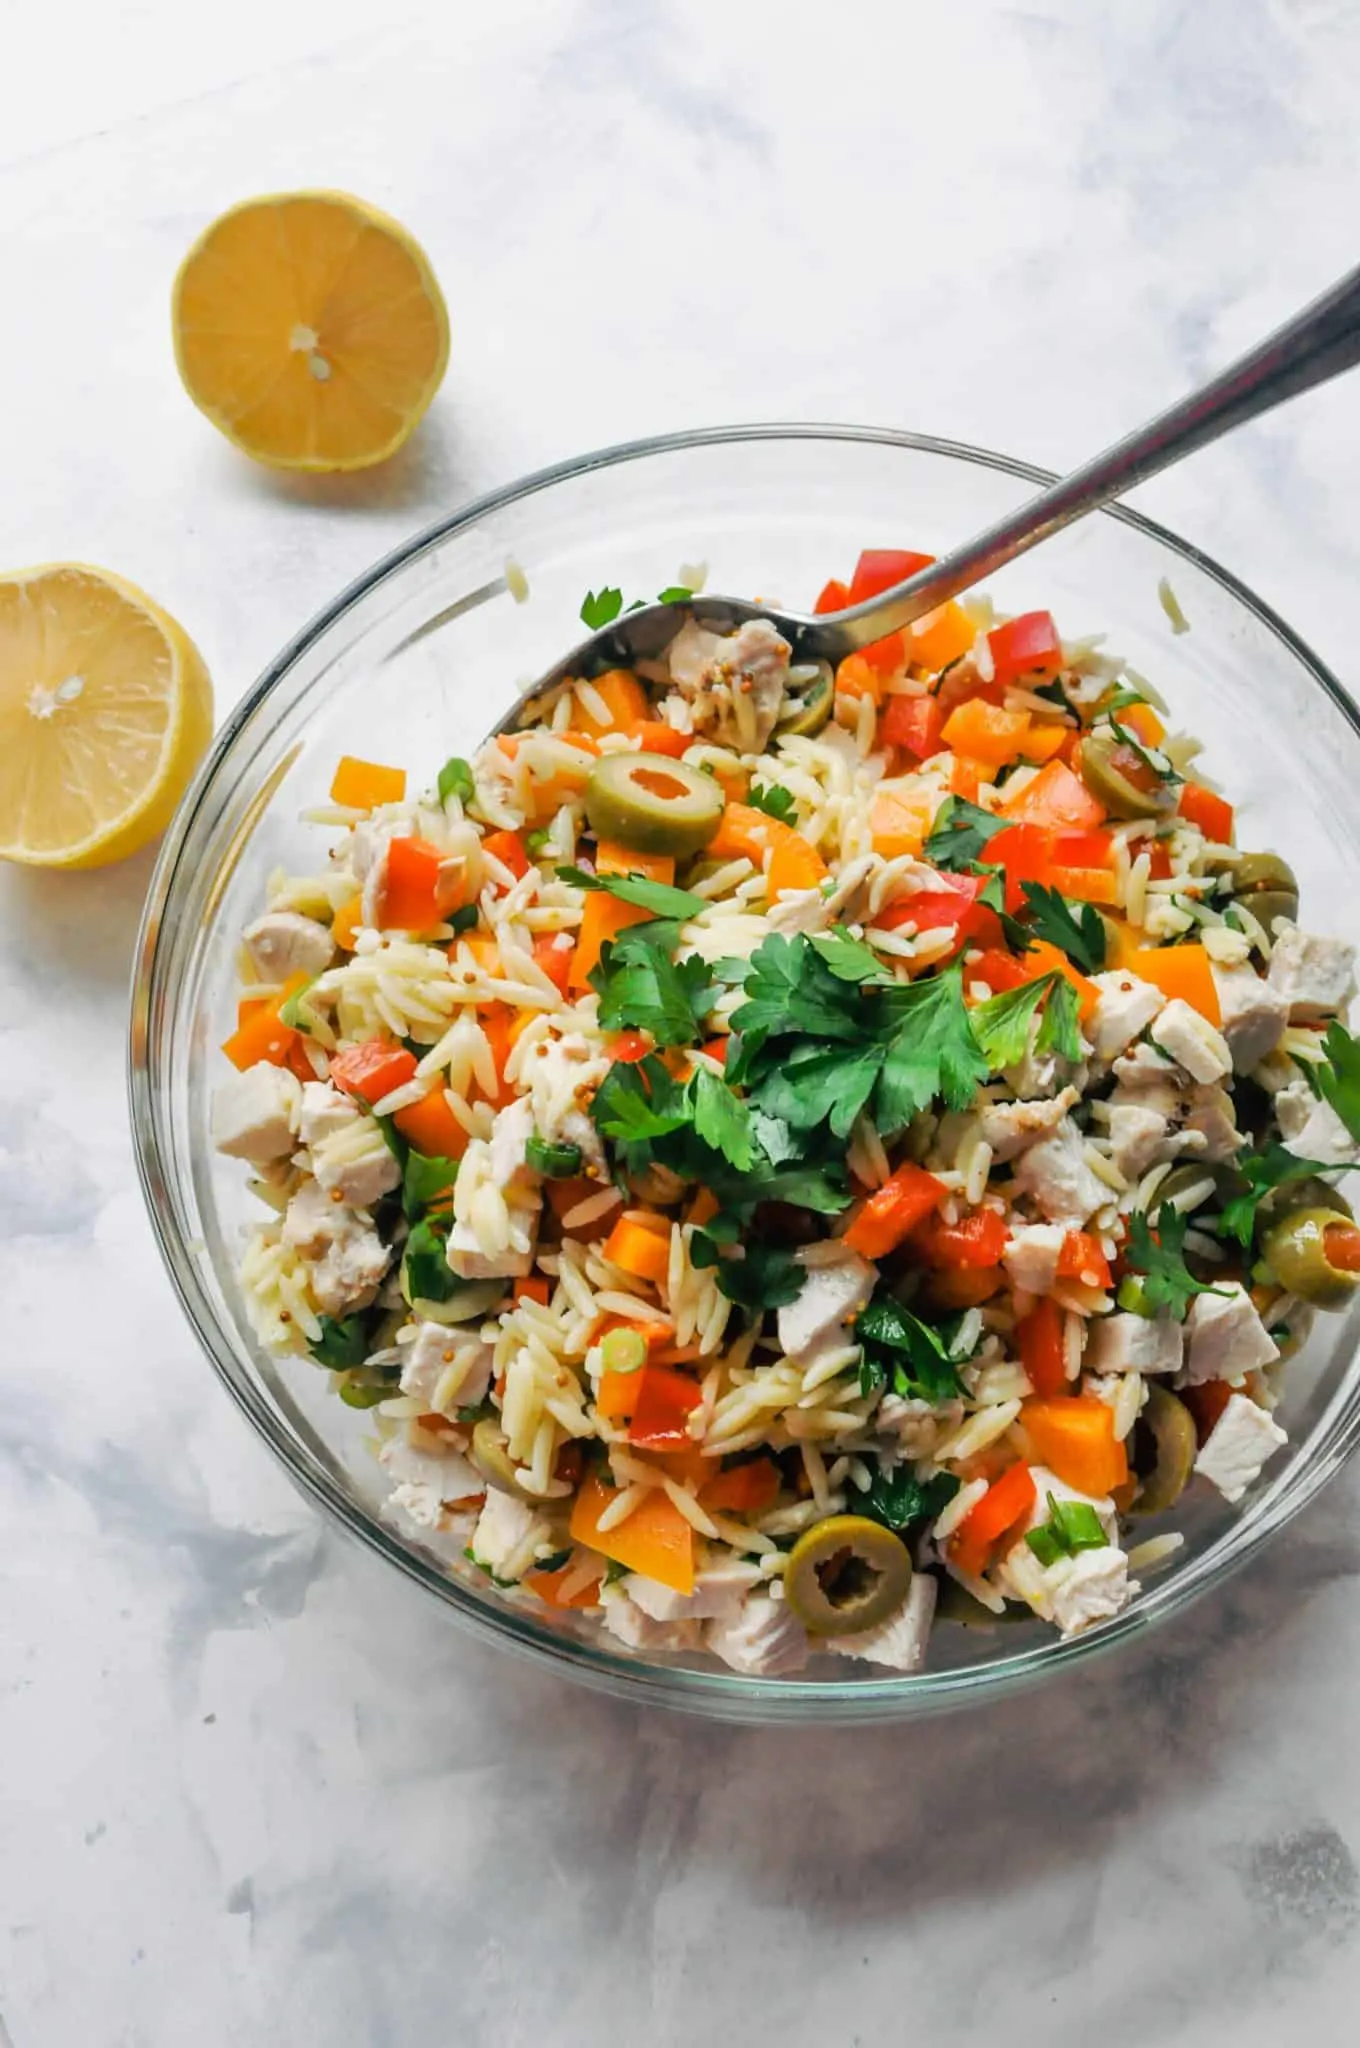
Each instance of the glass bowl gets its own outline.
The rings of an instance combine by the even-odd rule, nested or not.
[[[706,561],[709,589],[809,607],[826,577],[846,572],[863,545],[906,545],[941,552],[1011,508],[1048,474],[968,446],[868,429],[772,425],[684,434],[606,449],[488,494],[411,540],[343,593],[286,648],[228,720],[160,852],[141,932],[131,1036],[131,1104],[140,1174],[164,1258],[197,1337],[230,1394],[297,1483],[343,1527],[429,1591],[463,1625],[598,1687],[640,1700],[751,1721],[887,1719],[964,1704],[1073,1667],[1165,1619],[1241,1565],[1338,1470],[1360,1432],[1355,1317],[1325,1317],[1286,1375],[1282,1416],[1292,1439],[1239,1510],[1188,1496],[1174,1520],[1186,1543],[1119,1618],[1067,1644],[1030,1620],[986,1631],[938,1626],[927,1671],[905,1677],[825,1656],[797,1679],[748,1680],[699,1658],[627,1654],[592,1623],[500,1594],[480,1572],[383,1519],[383,1477],[371,1453],[371,1421],[336,1400],[323,1369],[266,1355],[252,1336],[234,1276],[235,1249],[252,1206],[239,1163],[217,1158],[208,1139],[208,1105],[234,1015],[237,939],[275,865],[306,873],[324,856],[325,836],[298,821],[304,807],[324,801],[336,758],[350,751],[421,768],[473,748],[532,678],[577,639],[582,594],[607,582],[643,597],[681,579],[682,565]],[[1100,632],[1168,697],[1177,723],[1207,741],[1207,763],[1237,802],[1242,843],[1282,849],[1300,874],[1305,922],[1316,930],[1360,939],[1360,727],[1354,705],[1315,657],[1257,597],[1192,547],[1130,511],[1096,515],[1003,572],[990,587],[1002,609],[1052,608],[1069,636]],[[1157,587],[1168,576],[1192,631],[1174,638]],[[507,561],[523,566],[531,599],[516,603],[505,581]]]

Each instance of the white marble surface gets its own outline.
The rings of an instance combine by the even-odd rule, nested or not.
[[[147,861],[93,879],[0,875],[5,1108],[0,1134],[0,1530],[0,2040],[19,2048],[264,2048],[715,2040],[1128,2048],[1349,2038],[1360,1949],[1360,1775],[1351,1728],[1360,1663],[1360,1475],[1351,1472],[1224,1598],[1069,1686],[926,1727],[770,1735],[632,1713],[464,1642],[425,1599],[340,1542],[295,1495],[210,1379],[160,1272],[132,1175],[121,1079],[125,979]],[[376,553],[467,493],[584,446],[667,426],[783,414],[917,425],[1063,464],[1158,404],[1355,260],[1360,19],[1350,0],[957,0],[827,8],[698,0],[467,0],[377,31],[368,5],[84,5],[9,15],[0,74],[0,562],[86,556],[148,584],[199,638],[225,711],[285,635]],[[285,483],[245,467],[181,397],[167,347],[168,280],[202,222],[243,193],[296,183],[348,185],[392,209],[425,240],[447,288],[455,337],[448,384],[416,445],[376,479]],[[1142,497],[1258,586],[1345,676],[1357,629],[1354,503],[1360,381],[1308,400]]]

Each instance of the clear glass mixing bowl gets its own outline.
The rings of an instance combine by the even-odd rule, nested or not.
[[[323,1369],[265,1356],[250,1332],[234,1277],[235,1251],[251,1206],[239,1164],[215,1157],[208,1139],[209,1094],[224,1070],[218,1048],[234,1022],[236,941],[275,865],[306,873],[324,857],[325,836],[297,821],[303,807],[324,800],[336,757],[349,751],[420,767],[472,749],[530,679],[578,638],[582,593],[607,582],[646,596],[678,580],[682,564],[707,561],[709,589],[809,606],[826,577],[846,571],[863,545],[906,545],[941,552],[1010,508],[1048,475],[993,454],[914,436],[849,428],[762,426],[673,436],[604,450],[489,494],[416,537],[351,586],[286,648],[227,722],[161,850],[141,931],[131,1039],[131,1103],[141,1177],[166,1264],[201,1345],[238,1405],[304,1491],[357,1538],[425,1587],[465,1626],[615,1694],[743,1720],[880,1720],[963,1704],[1073,1666],[1158,1623],[1240,1566],[1338,1470],[1360,1432],[1355,1316],[1322,1318],[1306,1352],[1290,1366],[1282,1415],[1292,1439],[1240,1511],[1193,1492],[1173,1519],[1187,1543],[1118,1620],[1068,1644],[1028,1621],[983,1633],[949,1625],[936,1629],[928,1671],[906,1678],[827,1656],[796,1679],[752,1681],[698,1659],[633,1657],[588,1623],[502,1597],[482,1574],[387,1523],[368,1421],[333,1398]],[[1162,690],[1237,803],[1241,843],[1282,849],[1299,873],[1307,925],[1360,939],[1360,720],[1339,684],[1263,602],[1195,549],[1130,512],[1095,516],[998,576],[991,589],[1002,608],[1051,607],[1069,636],[1100,632]],[[1168,576],[1193,630],[1173,638],[1157,592]],[[507,560],[523,565],[532,597],[517,604],[504,582]]]

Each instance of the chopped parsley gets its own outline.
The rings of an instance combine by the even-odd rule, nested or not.
[[[426,1155],[410,1148],[404,1164],[402,1194],[403,1210],[409,1220],[414,1220],[432,1203],[450,1191],[458,1174],[458,1161],[449,1158]]]
[[[847,1509],[900,1533],[916,1522],[937,1517],[954,1497],[962,1482],[953,1474],[941,1471],[923,1482],[912,1465],[904,1464],[889,1472],[877,1471],[867,1491],[851,1485],[847,1490]]]
[[[705,898],[639,874],[618,875],[614,874],[592,875],[575,866],[565,865],[557,869],[558,877],[587,892],[604,892],[634,907],[641,908],[657,919],[684,920],[696,917],[709,906]]]
[[[751,1242],[726,1256],[711,1236],[696,1230],[690,1244],[691,1263],[699,1270],[714,1270],[719,1290],[739,1307],[755,1312],[781,1308],[797,1299],[806,1282],[807,1272],[792,1253],[781,1247]]]
[[[369,1335],[367,1318],[362,1314],[354,1314],[340,1320],[324,1314],[319,1319],[320,1333],[317,1338],[309,1340],[308,1348],[319,1363],[332,1370],[344,1370],[362,1365],[368,1353]]]
[[[1023,881],[1021,887],[1031,914],[1034,935],[1052,944],[1065,954],[1080,971],[1088,975],[1100,972],[1105,966],[1107,940],[1105,926],[1096,907],[1090,903],[1070,904],[1055,890],[1031,881]]]
[[[791,824],[795,816],[795,801],[790,791],[781,785],[764,786],[753,783],[746,800],[748,805],[781,822]]]
[[[1029,1051],[1031,1024],[1041,1004],[1045,1006],[1035,1044],[1039,1052],[1054,1051],[1067,1060],[1080,1059],[1081,1047],[1078,1029],[1075,991],[1064,975],[1055,971],[977,1004],[970,1016],[973,1035],[993,1072],[1020,1064]]]
[[[402,1269],[402,1286],[408,1301],[425,1300],[441,1302],[451,1299],[464,1284],[448,1265],[446,1254],[448,1228],[427,1217],[413,1225],[406,1241]]]
[[[604,586],[597,592],[589,591],[582,603],[579,616],[590,631],[596,632],[613,623],[625,609],[622,591],[618,587]],[[695,594],[689,587],[672,584],[661,591],[654,602],[663,604],[685,602]],[[630,611],[644,608],[645,600],[634,600],[625,608]]]
[[[1299,1157],[1277,1142],[1270,1142],[1263,1151],[1244,1150],[1235,1160],[1236,1170],[1247,1180],[1247,1187],[1224,1204],[1218,1223],[1218,1234],[1231,1238],[1247,1249],[1251,1245],[1259,1204],[1275,1189],[1290,1182],[1328,1173],[1329,1169],[1321,1163]]]
[[[938,1328],[922,1321],[889,1295],[881,1295],[870,1302],[855,1321],[855,1340],[861,1345],[860,1388],[863,1395],[887,1388],[903,1398],[919,1398],[936,1406],[963,1393],[957,1367],[965,1361],[960,1343],[962,1317]]]
[[[1338,1020],[1329,1024],[1323,1040],[1326,1062],[1311,1069],[1311,1077],[1319,1095],[1334,1109],[1353,1139],[1360,1141],[1360,1044]]]
[[[1006,827],[1007,821],[960,797],[950,795],[937,812],[932,831],[924,844],[924,858],[939,868],[947,871],[960,872],[972,870],[989,841]]]
[[[694,1042],[712,1002],[713,990],[707,964],[696,955],[677,963],[672,956],[679,935],[676,921],[656,919],[626,929],[603,947],[599,964],[590,972],[590,984],[600,997],[599,1024],[607,1032],[631,1028],[648,1031],[660,1047],[683,1046]]]
[[[1142,1276],[1137,1290],[1130,1290],[1127,1305],[1122,1288],[1119,1301],[1150,1318],[1163,1309],[1176,1321],[1184,1321],[1192,1298],[1200,1294],[1225,1294],[1225,1290],[1197,1280],[1185,1264],[1182,1251],[1189,1220],[1170,1203],[1163,1203],[1154,1220],[1155,1233],[1143,1211],[1130,1216],[1127,1255],[1129,1266]]]

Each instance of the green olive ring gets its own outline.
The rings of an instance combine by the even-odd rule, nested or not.
[[[1353,1210],[1347,1199],[1340,1191],[1318,1176],[1310,1175],[1295,1181],[1281,1183],[1262,1198],[1256,1209],[1255,1221],[1258,1245],[1269,1230],[1300,1210],[1328,1210],[1338,1219],[1353,1220]]]
[[[900,1609],[910,1587],[913,1566],[905,1544],[890,1530],[862,1516],[841,1515],[828,1518],[804,1533],[790,1553],[784,1576],[785,1594],[791,1608],[811,1635],[856,1634],[875,1626]]]
[[[1129,1512],[1135,1515],[1149,1515],[1165,1511],[1175,1504],[1190,1480],[1197,1454],[1197,1437],[1193,1419],[1185,1404],[1166,1388],[1154,1384],[1149,1387],[1147,1401],[1135,1427],[1135,1465],[1140,1465],[1138,1454],[1145,1446],[1151,1446],[1151,1464],[1140,1473],[1141,1486]]]
[[[595,763],[586,786],[585,805],[589,824],[599,840],[615,843],[638,852],[683,857],[696,854],[712,840],[719,826],[726,801],[717,779],[668,756],[643,752],[606,754]]]
[[[1240,853],[1222,865],[1232,894],[1270,934],[1276,919],[1283,917],[1292,922],[1298,918],[1299,890],[1296,876],[1287,862],[1272,851]]]
[[[1333,1264],[1327,1247],[1327,1233],[1332,1227],[1352,1228],[1333,1209],[1319,1208],[1293,1210],[1269,1228],[1262,1239],[1262,1256],[1282,1288],[1318,1308],[1337,1310],[1346,1307],[1360,1287],[1360,1271],[1350,1271]]]
[[[1096,728],[1085,736],[1078,751],[1078,762],[1081,778],[1092,795],[1114,816],[1125,819],[1159,818],[1168,815],[1176,809],[1176,793],[1169,783],[1161,782],[1151,791],[1140,789],[1120,768],[1119,757],[1130,753],[1128,746],[1115,732],[1106,728]]]
[[[825,727],[831,715],[834,698],[834,686],[828,671],[817,676],[803,693],[787,695],[776,728],[779,737],[814,737]]]
[[[491,1488],[526,1501],[537,1501],[539,1497],[528,1492],[521,1484],[517,1470],[508,1454],[507,1439],[499,1424],[493,1418],[485,1417],[474,1424],[469,1451],[470,1460]]]

